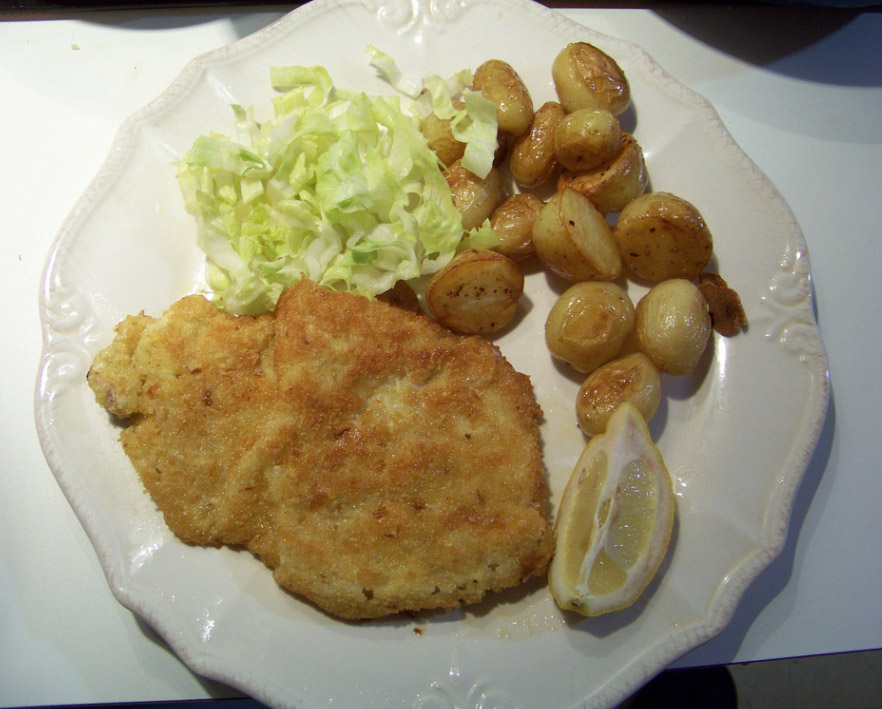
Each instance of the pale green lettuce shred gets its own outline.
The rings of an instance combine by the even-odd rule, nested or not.
[[[455,139],[466,144],[465,152],[461,160],[463,167],[482,179],[488,175],[492,167],[497,147],[497,105],[484,97],[480,92],[465,90],[462,95],[466,107],[464,111],[458,113],[452,122],[451,131]]]
[[[406,76],[400,69],[394,59],[387,53],[372,45],[368,45],[366,51],[370,57],[370,64],[375,67],[384,79],[398,91],[415,100],[422,91],[423,83],[419,78]]]
[[[498,122],[497,117],[498,106],[480,93],[469,88],[472,84],[473,74],[468,69],[462,70],[445,79],[435,73],[419,79],[405,76],[391,56],[369,44],[367,51],[371,58],[370,63],[391,86],[408,97],[413,98],[412,111],[421,120],[432,113],[442,120],[452,119],[451,125],[454,138],[466,145],[461,162],[464,167],[481,179],[485,178],[492,168],[497,145]],[[460,95],[466,107],[457,110],[453,99]]]
[[[207,254],[207,280],[218,306],[234,314],[257,314],[272,310],[284,289],[304,277],[332,289],[350,291],[373,297],[391,288],[399,280],[413,280],[438,271],[462,248],[490,248],[498,242],[487,224],[463,237],[462,223],[436,156],[427,146],[414,113],[403,110],[398,96],[379,97],[337,89],[324,67],[273,67],[270,74],[273,86],[282,93],[273,98],[273,117],[258,123],[251,109],[233,105],[234,137],[212,134],[199,137],[178,164],[178,177],[187,210],[196,217],[198,246]]]

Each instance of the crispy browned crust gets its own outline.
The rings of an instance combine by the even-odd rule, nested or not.
[[[722,335],[729,337],[733,336],[743,329],[747,329],[748,325],[747,318],[740,297],[736,291],[729,287],[727,283],[718,273],[704,272],[699,275],[699,289],[706,300],[714,329]]]
[[[427,318],[349,294],[331,293],[304,281],[284,293],[274,316],[234,317],[223,313],[199,295],[183,298],[158,319],[135,315],[120,323],[114,343],[96,356],[88,380],[100,404],[130,422],[121,435],[122,445],[173,531],[187,543],[245,545],[272,568],[278,584],[309,599],[329,613],[346,618],[380,617],[402,611],[452,608],[545,573],[554,542],[545,514],[548,495],[541,464],[538,423],[541,414],[527,376],[517,373],[488,340],[455,336]]]

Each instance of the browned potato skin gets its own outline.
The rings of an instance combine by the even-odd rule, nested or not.
[[[503,198],[501,179],[497,168],[492,168],[486,177],[482,180],[464,167],[459,160],[452,164],[444,174],[452,193],[453,201],[462,216],[463,231],[468,231],[481,225],[491,214],[495,208]]]
[[[566,170],[561,173],[557,183],[558,189],[567,186],[578,191],[590,199],[595,206],[604,214],[619,212],[629,203],[644,193],[648,183],[648,175],[642,148],[630,133],[623,132],[619,149],[610,162],[591,170],[570,171]]]
[[[552,77],[561,103],[568,112],[584,108],[598,107],[607,109],[617,116],[626,110],[630,102],[630,86],[624,73],[615,60],[598,48],[586,42],[577,42],[567,45],[556,57],[552,66]]]
[[[662,383],[661,373],[645,354],[639,352],[618,357],[597,368],[588,376],[577,394],[576,405],[577,419],[579,426],[586,435],[593,436],[603,432],[611,415],[620,404],[626,401],[635,405],[647,422],[653,417],[661,401]]]
[[[440,323],[461,334],[485,335],[498,330],[508,324],[516,312],[524,287],[524,276],[519,267],[507,257],[492,251],[472,249],[460,253],[445,267],[433,276],[426,289],[426,303],[429,310]]]
[[[713,252],[712,236],[701,214],[691,203],[675,195],[665,192],[645,193],[630,202],[621,212],[615,226],[614,233],[622,259],[631,272],[640,278],[655,282],[673,278],[695,280],[708,264]]]
[[[565,188],[555,193],[539,213],[533,229],[533,241],[535,252],[545,267],[563,278],[571,281],[610,280],[617,278],[622,270],[621,258],[610,227],[605,218],[587,198],[572,189]]]
[[[699,275],[698,287],[708,303],[711,320],[714,330],[724,336],[729,337],[733,336],[743,329],[747,329],[748,325],[747,317],[739,295],[734,289],[730,288],[720,274],[706,272]]]
[[[534,112],[532,99],[526,85],[511,65],[501,60],[491,59],[480,65],[474,73],[473,86],[474,90],[479,91],[488,99],[497,104],[498,108],[497,115],[499,130],[513,136],[520,136],[527,132]]]
[[[561,104],[550,101],[543,104],[534,114],[529,129],[525,135],[516,140],[512,148],[509,166],[512,176],[519,185],[526,188],[534,188],[548,181],[559,166],[554,153],[554,132],[559,122],[566,117],[566,112]]]
[[[552,307],[546,320],[545,331],[546,345],[554,357],[567,363],[580,372],[589,373],[616,356],[635,325],[635,310],[630,298],[620,286],[611,282],[586,281],[574,284],[561,295]]]
[[[686,375],[695,368],[706,348],[712,327],[707,303],[697,286],[691,281],[683,279],[668,279],[654,286],[641,298],[636,307],[635,333],[638,346],[662,372],[673,375]]]
[[[500,242],[493,250],[515,261],[524,260],[534,253],[532,234],[535,221],[544,204],[541,199],[531,193],[518,193],[510,196],[497,206],[490,218],[490,225]]]
[[[444,166],[449,166],[463,157],[466,145],[454,138],[451,128],[452,119],[441,119],[430,113],[423,121],[421,125],[421,131],[426,138],[430,149],[434,151]],[[465,106],[461,102],[454,102],[455,108],[460,109]]]
[[[553,138],[555,156],[560,164],[568,170],[589,170],[608,162],[617,152],[620,146],[622,132],[619,122],[609,111],[602,109],[587,108],[574,111],[558,122]]]

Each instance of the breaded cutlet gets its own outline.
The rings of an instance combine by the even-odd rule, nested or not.
[[[429,318],[351,294],[330,292],[304,280],[284,293],[274,313],[255,317],[227,315],[201,296],[185,296],[159,317],[131,316],[118,325],[114,341],[96,356],[87,378],[100,404],[127,423],[119,439],[172,531],[188,544],[245,546],[272,568],[276,582],[331,614],[347,619],[374,618],[406,611],[455,608],[545,573],[553,546],[539,441],[540,411],[528,377],[516,371],[487,339],[454,335]]]

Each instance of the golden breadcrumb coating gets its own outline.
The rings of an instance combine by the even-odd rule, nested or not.
[[[201,296],[184,297],[157,319],[141,314],[122,321],[112,344],[97,355],[87,378],[101,406],[129,423],[120,436],[123,447],[173,532],[186,542],[207,545],[244,545],[273,569],[276,582],[335,616],[372,619],[403,611],[453,608],[545,573],[553,545],[539,443],[540,410],[527,377],[516,372],[489,340],[453,335],[429,318],[355,295],[329,292],[304,280],[284,293],[275,313],[254,317],[226,315]]]

